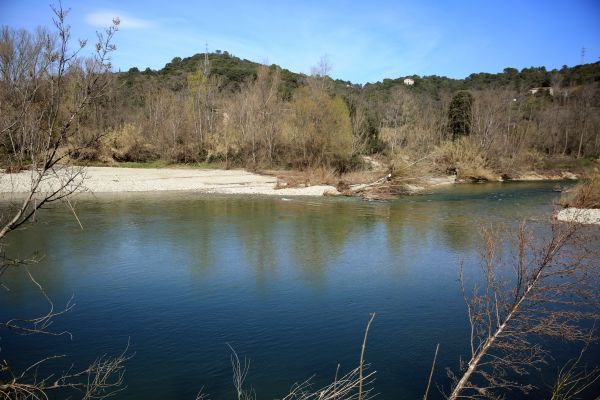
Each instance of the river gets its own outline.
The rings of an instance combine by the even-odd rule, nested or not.
[[[331,381],[339,363],[341,373],[358,365],[364,329],[371,312],[377,313],[369,334],[365,357],[376,374],[374,389],[382,399],[415,399],[423,396],[436,343],[441,343],[434,381],[447,386],[445,367],[457,368],[459,359],[468,355],[468,330],[466,312],[458,282],[459,263],[474,264],[480,245],[478,231],[480,225],[513,226],[525,219],[541,227],[547,225],[558,194],[553,189],[557,183],[517,183],[507,184],[456,185],[430,195],[406,197],[391,202],[373,202],[344,198],[299,198],[224,196],[183,193],[98,195],[76,199],[75,204],[83,231],[69,209],[59,205],[38,214],[38,221],[11,235],[6,250],[8,256],[26,258],[37,252],[43,258],[29,269],[59,307],[74,294],[75,308],[55,321],[54,330],[68,329],[73,336],[20,337],[3,334],[1,355],[23,365],[51,354],[68,354],[68,362],[83,367],[100,354],[121,352],[129,340],[134,357],[127,363],[126,388],[117,399],[193,399],[202,386],[213,400],[233,398],[229,345],[251,362],[247,382],[260,398],[281,398],[293,383],[313,376],[316,385]],[[22,273],[8,272],[2,281],[11,291],[0,290],[0,318],[30,315],[44,310],[44,300]],[[434,386],[432,398],[440,397]]]

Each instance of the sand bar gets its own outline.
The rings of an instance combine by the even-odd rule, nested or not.
[[[86,167],[83,171],[85,178],[82,183],[82,191],[87,191],[95,193],[134,192],[182,191],[193,191],[201,193],[275,195],[288,196],[319,196],[338,193],[335,187],[324,185],[304,187],[276,189],[277,178],[272,176],[265,176],[238,169],[233,170],[205,169],[187,169],[165,168],[161,169],[143,168],[93,167]],[[0,193],[27,193],[31,185],[32,173],[29,171],[12,174],[0,173]],[[58,185],[59,177],[52,177],[42,184],[41,190],[47,192]]]

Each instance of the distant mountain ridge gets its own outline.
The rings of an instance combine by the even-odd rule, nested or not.
[[[397,86],[404,86],[404,80],[408,78],[413,80],[412,90],[437,95],[442,91],[474,90],[507,88],[522,92],[535,87],[554,86],[565,87],[581,85],[600,81],[600,62],[569,67],[564,66],[560,69],[548,70],[544,67],[531,67],[520,70],[508,67],[499,73],[474,73],[463,79],[456,79],[434,75],[426,76],[412,75],[386,79],[379,82],[361,85],[342,80],[332,80],[336,92],[343,93],[353,89],[377,92],[382,91],[387,92]],[[155,77],[176,91],[184,87],[187,74],[204,68],[205,53],[199,53],[187,58],[176,57],[159,70],[148,69],[141,71],[135,67],[126,72],[118,73],[123,80],[134,80],[139,77]],[[257,69],[261,64],[234,56],[225,51],[218,51],[208,54],[211,74],[218,76],[223,80],[223,89],[235,91],[243,82],[255,77]],[[284,92],[289,96],[306,78],[305,74],[294,72],[273,64],[269,68],[280,68],[282,77]]]

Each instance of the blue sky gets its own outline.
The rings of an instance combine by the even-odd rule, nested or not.
[[[600,0],[547,1],[529,0],[492,2],[488,1],[287,1],[249,1],[233,0],[191,1],[161,0],[103,1],[63,0],[63,7],[71,9],[68,21],[72,28],[72,37],[94,39],[95,31],[108,24],[112,16],[120,16],[122,24],[115,41],[118,48],[112,61],[116,69],[126,70],[133,66],[159,68],[176,56],[186,57],[203,51],[207,42],[210,51],[226,50],[237,56],[259,62],[275,63],[293,71],[307,73],[326,54],[332,67],[330,75],[336,78],[362,83],[413,74],[424,75],[434,74],[462,78],[473,72],[498,72],[507,67],[545,66],[550,69],[580,64],[582,46],[586,48],[585,62],[600,61]],[[0,24],[31,29],[38,25],[51,25],[50,0],[0,0]]]

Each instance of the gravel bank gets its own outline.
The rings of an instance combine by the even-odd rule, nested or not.
[[[575,222],[585,224],[600,224],[600,209],[585,209],[571,208],[567,208],[559,211],[556,218],[560,221],[571,222]]]
[[[184,191],[195,191],[203,193],[279,195],[290,196],[319,196],[338,193],[335,187],[325,185],[295,188],[274,189],[277,182],[275,177],[259,175],[242,170],[163,169],[147,169],[104,167],[88,167],[84,169],[85,178],[82,185],[82,190],[94,193],[129,192]],[[21,193],[28,192],[31,180],[31,172],[22,172],[15,174],[0,173],[0,193]],[[42,185],[42,191],[48,191],[57,184],[59,178],[51,178]]]

